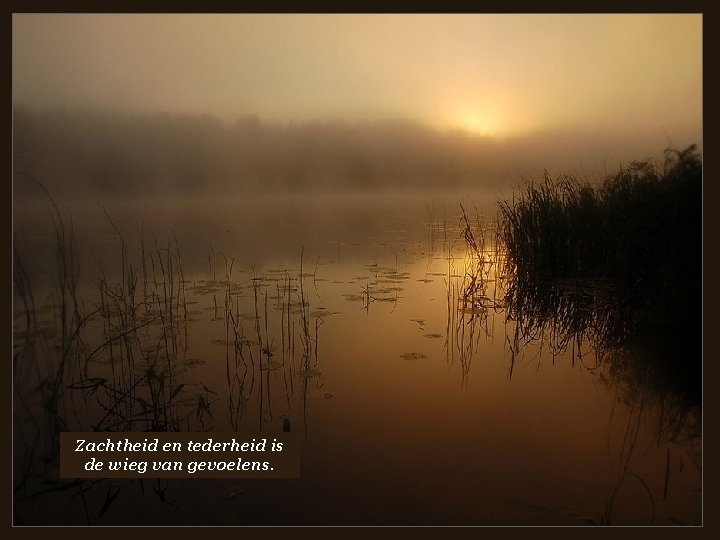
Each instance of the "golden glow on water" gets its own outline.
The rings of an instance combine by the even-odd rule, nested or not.
[[[227,359],[234,349],[228,346],[222,282],[211,281],[205,248],[186,246],[189,308],[188,347],[175,374],[174,384],[183,384],[178,405],[193,428],[278,431],[285,416],[303,437],[302,480],[293,484],[242,484],[247,496],[240,502],[226,498],[239,482],[176,484],[170,487],[185,513],[136,504],[132,497],[120,498],[101,524],[131,517],[145,523],[211,521],[224,524],[235,518],[271,524],[280,514],[292,523],[333,524],[579,524],[599,521],[614,491],[624,459],[629,459],[631,471],[654,489],[661,489],[670,454],[673,477],[667,501],[657,495],[653,502],[630,481],[620,486],[615,523],[648,523],[654,508],[656,523],[667,523],[670,517],[692,522],[700,520],[696,477],[689,463],[679,470],[682,446],[658,442],[652,429],[656,413],[648,410],[629,455],[624,441],[638,409],[619,401],[612,386],[600,384],[598,375],[573,361],[571,351],[552,357],[538,344],[527,345],[515,358],[512,379],[509,372],[513,326],[501,308],[489,307],[499,272],[493,264],[483,265],[487,287],[468,300],[462,296],[480,262],[458,242],[449,260],[442,240],[431,251],[427,228],[403,229],[391,220],[398,215],[411,224],[412,210],[399,207],[381,214],[388,219],[352,241],[325,238],[328,228],[314,226],[322,241],[305,250],[301,278],[299,252],[284,248],[251,263],[242,257],[244,244],[231,238],[216,250],[235,258],[233,309],[239,314],[247,363],[239,365],[244,387],[232,386],[243,407],[237,425],[230,421]],[[303,366],[298,297],[301,284],[306,298],[311,355]],[[486,261],[499,260],[489,234],[483,255]],[[198,396],[207,397],[211,414],[197,415]],[[94,375],[108,375],[111,365],[90,363]],[[48,520],[69,502],[42,507]],[[273,355],[266,359],[256,344],[259,339]],[[222,219],[222,232],[239,223]],[[212,209],[215,217],[224,215],[221,203]],[[282,290],[288,276],[293,290]],[[288,320],[287,301],[293,302]],[[449,232],[454,242],[459,230]]]

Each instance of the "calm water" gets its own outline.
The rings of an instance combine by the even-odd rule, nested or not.
[[[123,237],[135,281],[132,340],[118,339],[101,348],[108,336],[121,334],[127,313],[112,295],[132,274],[122,275],[121,241],[96,203],[59,203],[61,211],[71,208],[77,247],[78,293],[82,315],[102,310],[87,320],[66,368],[57,413],[68,430],[119,429],[131,418],[134,430],[150,429],[153,419],[167,429],[279,432],[286,417],[303,442],[301,480],[148,480],[74,485],[60,490],[55,467],[42,461],[45,446],[28,442],[46,408],[29,388],[56,366],[61,335],[52,221],[43,204],[18,202],[15,207],[15,242],[33,289],[38,327],[31,356],[23,303],[16,290],[15,311],[16,355],[16,485],[23,476],[20,454],[35,446],[34,473],[15,494],[16,521],[28,524],[296,524],[319,525],[419,524],[438,525],[549,524],[696,524],[701,522],[701,437],[689,418],[674,440],[658,434],[663,408],[646,394],[612,378],[588,343],[555,355],[543,341],[516,345],[502,303],[502,247],[495,240],[496,196],[332,196],[327,195],[117,203],[102,203]],[[484,234],[483,266],[462,235],[460,201],[466,208],[476,240]],[[163,384],[162,415],[154,415],[152,394]],[[134,399],[113,399],[111,390],[132,388]],[[483,285],[471,299],[464,296],[470,284]],[[151,365],[156,379],[146,377]]]

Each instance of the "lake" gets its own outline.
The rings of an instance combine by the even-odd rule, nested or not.
[[[565,350],[553,350],[547,338],[518,343],[504,300],[504,249],[497,235],[498,193],[362,193],[354,194],[244,194],[222,197],[110,201],[57,200],[65,228],[65,259],[57,258],[57,228],[45,199],[15,201],[14,238],[26,282],[14,288],[15,418],[15,519],[17,524],[110,525],[675,525],[702,523],[702,442],[699,411],[684,414],[671,432],[664,427],[670,413],[641,384],[618,377],[588,340],[578,340]],[[282,432],[284,421],[301,438],[301,479],[59,481],[52,443],[56,431],[114,430]]]

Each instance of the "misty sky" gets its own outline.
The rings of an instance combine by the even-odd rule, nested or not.
[[[13,15],[13,86],[15,104],[37,108],[55,105],[130,112],[208,113],[229,120],[251,113],[268,120],[407,118],[441,128],[460,127],[484,134],[509,135],[558,130],[665,132],[671,135],[700,134],[702,112],[702,15],[259,15],[119,15],[17,14]]]

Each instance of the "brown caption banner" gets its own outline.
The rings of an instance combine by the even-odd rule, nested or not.
[[[60,478],[300,478],[300,451],[299,442],[295,436],[287,433],[273,435],[257,433],[168,432],[60,432]]]

